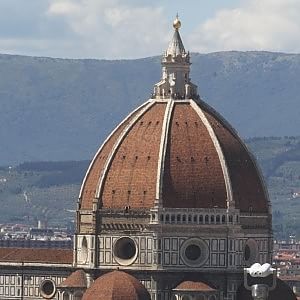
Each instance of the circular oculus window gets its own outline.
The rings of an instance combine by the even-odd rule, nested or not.
[[[206,242],[198,238],[192,238],[187,240],[186,240],[181,247],[181,257],[184,262],[187,266],[194,267],[198,267],[204,264],[208,258],[209,254],[209,250],[207,245]]]
[[[136,243],[132,238],[126,237],[122,237],[115,241],[113,248],[113,252],[114,258],[118,264],[126,266],[133,264],[137,257],[138,253],[138,248]]]
[[[55,296],[56,290],[56,286],[54,281],[49,279],[45,279],[47,280],[42,281],[40,285],[40,292],[41,296],[45,299],[51,299]]]

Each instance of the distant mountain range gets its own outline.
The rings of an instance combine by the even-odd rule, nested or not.
[[[73,160],[90,159],[104,138],[123,117],[136,106],[149,98],[154,83],[159,81],[161,75],[160,56],[135,60],[79,60],[0,55],[0,165],[18,164],[25,161],[58,160]],[[300,55],[263,52],[223,52],[208,54],[192,54],[192,81],[198,85],[201,97],[223,115],[240,133],[242,137],[281,136],[300,136]]]

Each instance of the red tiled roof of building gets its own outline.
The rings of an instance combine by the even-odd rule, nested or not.
[[[187,291],[215,291],[215,289],[206,284],[202,282],[190,281],[185,281],[181,283],[173,290],[175,290],[180,291],[178,290]]]
[[[59,286],[59,287],[78,288],[86,288],[87,286],[86,274],[85,273],[83,270],[78,270],[74,272],[63,281]]]
[[[103,300],[101,299],[110,300],[150,300],[150,296],[148,292],[142,284],[134,277],[124,272],[118,271],[113,271],[102,276],[97,279],[85,293],[82,300]]]
[[[295,281],[300,282],[300,275],[286,275],[278,277],[281,279],[279,280],[286,281]]]
[[[62,264],[72,264],[73,260],[73,250],[57,249],[48,249],[26,248],[0,248],[0,262],[14,262],[18,263],[22,262],[27,263],[41,263]]]

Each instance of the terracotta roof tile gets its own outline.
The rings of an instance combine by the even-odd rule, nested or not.
[[[59,286],[59,287],[63,287],[82,288],[86,288],[87,286],[86,274],[85,273],[83,270],[78,270],[74,272],[63,281]]]
[[[81,200],[81,209],[87,209],[92,210],[92,203],[95,198],[97,187],[101,173],[101,172],[104,167],[107,158],[111,151],[111,150],[119,136],[124,129],[134,117],[138,112],[137,110],[131,117],[121,123],[116,130],[106,142],[103,146],[102,150],[98,153],[91,165],[82,189]]]
[[[227,196],[224,177],[217,151],[206,127],[198,115],[189,103],[177,103],[174,107],[173,113],[171,121],[165,163],[165,171],[163,179],[163,206],[174,208],[212,208],[216,207],[225,209]]]
[[[187,291],[215,291],[215,289],[214,289],[208,285],[202,282],[190,281],[185,281],[181,283],[173,290],[180,291],[178,290]]]
[[[141,110],[138,110],[115,131],[101,149],[88,171],[83,185],[81,197],[81,209],[92,209],[92,203],[99,188],[99,181],[107,162],[109,163],[105,178],[102,182],[100,198],[104,209],[124,209],[125,205],[135,209],[153,208],[156,196],[162,191],[162,207],[177,208],[227,208],[227,196],[232,189],[234,203],[242,212],[269,213],[269,201],[258,169],[254,160],[244,144],[235,132],[226,121],[204,102],[195,103],[176,101],[167,126],[169,131],[165,147],[165,157],[159,157],[162,138],[166,132],[162,131],[167,102],[147,102],[151,107],[144,111],[130,128],[126,127]],[[156,191],[158,181],[163,183],[160,191]],[[163,172],[158,176],[161,164],[162,158]],[[116,146],[116,141],[122,136],[120,143]],[[110,155],[111,161],[106,161]]]
[[[300,282],[300,275],[293,275],[295,276],[289,275],[291,276],[286,275],[284,276],[280,276],[279,278],[283,281],[291,281]]]
[[[206,116],[214,130],[223,151],[228,168],[233,190],[233,195],[237,209],[238,207],[242,212],[267,213],[269,208],[268,205],[268,197],[264,189],[264,184],[260,177],[260,173],[256,166],[255,162],[244,144],[239,138],[232,128],[230,128],[226,122],[206,105],[202,108],[206,110]]]
[[[102,200],[104,208],[119,208],[123,209],[126,205],[134,209],[145,208],[150,208],[154,206],[157,176],[157,168],[160,145],[162,126],[166,105],[165,103],[156,103],[149,110],[144,113],[141,117],[129,131],[117,150],[115,151],[114,158],[111,164],[103,187]]]
[[[42,263],[65,264],[72,264],[73,260],[73,250],[57,249],[48,249],[26,248],[0,248],[0,262],[11,262]]]
[[[118,271],[113,271],[102,276],[97,279],[85,293],[82,300],[103,300],[101,299],[110,300],[150,300],[150,296],[148,292],[142,284],[134,277],[124,272]]]

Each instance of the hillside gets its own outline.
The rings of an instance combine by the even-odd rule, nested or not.
[[[0,167],[0,222],[15,222],[28,221],[33,222],[38,219],[45,218],[49,220],[50,224],[66,225],[74,221],[74,212],[81,182],[90,161],[69,161],[65,162],[40,162],[24,163],[14,167]],[[256,156],[263,171],[268,187],[273,209],[273,223],[275,237],[284,237],[297,232],[300,238],[300,137],[271,137],[269,138],[254,138],[247,140],[247,144]]]
[[[155,57],[136,60],[118,60],[114,61],[98,60],[76,60],[0,55],[0,138],[1,142],[0,153],[0,165],[13,165],[28,161],[47,161],[80,160],[91,157],[103,139],[120,120],[131,110],[150,96],[153,84],[161,79],[160,57]],[[201,55],[194,53],[191,78],[199,87],[201,97],[225,116],[240,133],[243,137],[299,135],[300,121],[299,115],[300,109],[299,93],[300,79],[300,55],[262,52],[224,52]]]

